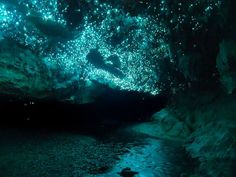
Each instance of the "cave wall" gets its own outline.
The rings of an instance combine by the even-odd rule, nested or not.
[[[172,115],[175,115],[176,120],[185,124],[190,130],[190,134],[184,139],[185,143],[185,147],[187,151],[192,157],[197,159],[200,163],[199,167],[196,172],[196,176],[210,176],[214,177],[219,176],[229,177],[234,176],[235,172],[234,167],[236,160],[236,145],[235,136],[236,128],[235,124],[236,106],[236,99],[235,95],[228,95],[227,93],[217,92],[201,92],[195,93],[191,91],[191,92],[180,94],[174,98],[172,104],[169,109]]]
[[[49,79],[48,72],[45,65],[41,62],[41,58],[39,57],[30,50],[23,46],[17,45],[14,41],[8,40],[1,40],[0,43],[0,92],[2,95],[4,94],[22,97],[44,98],[49,96],[48,92],[49,93],[51,89],[52,84]]]
[[[231,40],[225,40],[220,43],[220,50],[217,57],[217,65],[218,71],[220,74],[220,80],[225,89],[228,94],[232,94],[234,91],[235,93],[236,83],[236,45],[235,41]]]

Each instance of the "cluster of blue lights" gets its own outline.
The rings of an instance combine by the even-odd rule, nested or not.
[[[83,19],[80,25],[68,32],[67,26],[69,21],[62,15],[68,12],[69,5],[63,6],[63,9],[58,10],[62,2],[58,0],[19,0],[11,0],[7,3],[2,0],[0,2],[0,29],[2,32],[2,36],[14,39],[21,44],[27,46],[41,55],[49,68],[53,66],[60,68],[60,72],[73,76],[75,80],[89,82],[93,80],[126,90],[132,90],[157,94],[161,91],[157,86],[160,77],[157,70],[159,68],[158,61],[163,59],[173,61],[172,56],[168,42],[168,36],[170,32],[170,26],[172,25],[173,29],[178,29],[187,21],[192,27],[193,32],[199,30],[203,23],[198,19],[199,14],[188,16],[187,12],[196,10],[199,6],[203,6],[202,11],[202,15],[209,16],[216,8],[220,8],[221,0],[209,0],[204,3],[198,0],[191,3],[179,1],[176,9],[171,9],[167,0],[155,1],[135,1],[135,3],[145,5],[146,9],[144,13],[140,13],[140,15],[133,15],[119,6],[115,6],[108,2],[102,2],[98,0],[90,0],[78,1],[78,9],[74,9],[74,13],[81,13]],[[119,60],[120,64],[119,68],[114,68],[122,73],[122,77],[115,74],[103,68],[99,68],[88,61],[87,57],[90,51],[96,49],[104,59],[104,63],[109,63],[108,57],[116,55]],[[58,36],[51,36],[45,33],[46,29],[58,32]],[[64,35],[66,30],[72,37],[65,39],[60,39]],[[89,7],[85,10],[80,6],[85,2]],[[47,50],[51,47],[54,50]]]

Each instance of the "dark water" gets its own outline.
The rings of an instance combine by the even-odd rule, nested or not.
[[[16,177],[20,176],[29,177],[43,176],[48,177],[66,177],[71,176],[75,177],[84,176],[98,176],[102,177],[119,176],[117,173],[128,167],[134,171],[139,172],[137,176],[148,177],[168,177],[179,176],[185,174],[185,176],[192,173],[195,165],[185,152],[180,142],[173,142],[165,141],[148,137],[141,134],[136,134],[122,130],[117,131],[112,133],[97,137],[96,135],[86,135],[78,132],[74,133],[59,131],[61,132],[54,132],[42,130],[35,131],[23,129],[5,129],[1,131],[0,139],[1,143],[0,150],[0,175],[6,177]]]

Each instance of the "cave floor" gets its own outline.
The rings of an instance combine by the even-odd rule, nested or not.
[[[130,129],[126,127],[105,135],[92,135],[76,132],[53,132],[42,130],[30,130],[8,129],[2,129],[0,135],[0,176],[3,177],[96,177],[119,177],[122,169],[129,167],[133,172],[137,172],[136,177],[177,177],[188,176],[193,170],[192,160],[190,160],[182,147],[181,141],[172,141],[162,140],[135,132],[127,131]]]

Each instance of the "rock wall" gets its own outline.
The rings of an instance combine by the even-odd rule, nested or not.
[[[217,57],[217,67],[220,74],[220,80],[222,84],[226,90],[228,94],[233,94],[231,93],[235,92],[236,84],[236,42],[232,40],[225,40],[220,43],[220,49],[219,53]]]
[[[190,128],[190,133],[185,140],[185,147],[187,151],[192,157],[197,159],[200,163],[200,165],[196,170],[196,176],[207,177],[232,177],[235,175],[235,171],[234,167],[236,162],[236,136],[235,138],[236,126],[235,120],[236,112],[236,97],[232,95],[227,95],[226,93],[218,92],[219,93],[213,92],[212,93],[206,92],[199,92],[194,94],[193,92],[185,93],[174,98],[173,104],[169,107],[170,111],[176,118],[178,120]]]
[[[49,92],[51,89],[51,83],[49,79],[48,72],[46,66],[42,63],[41,58],[28,49],[23,46],[18,45],[14,42],[9,40],[2,40],[0,43],[0,94],[6,94],[20,97],[37,98],[43,98],[51,96]]]

